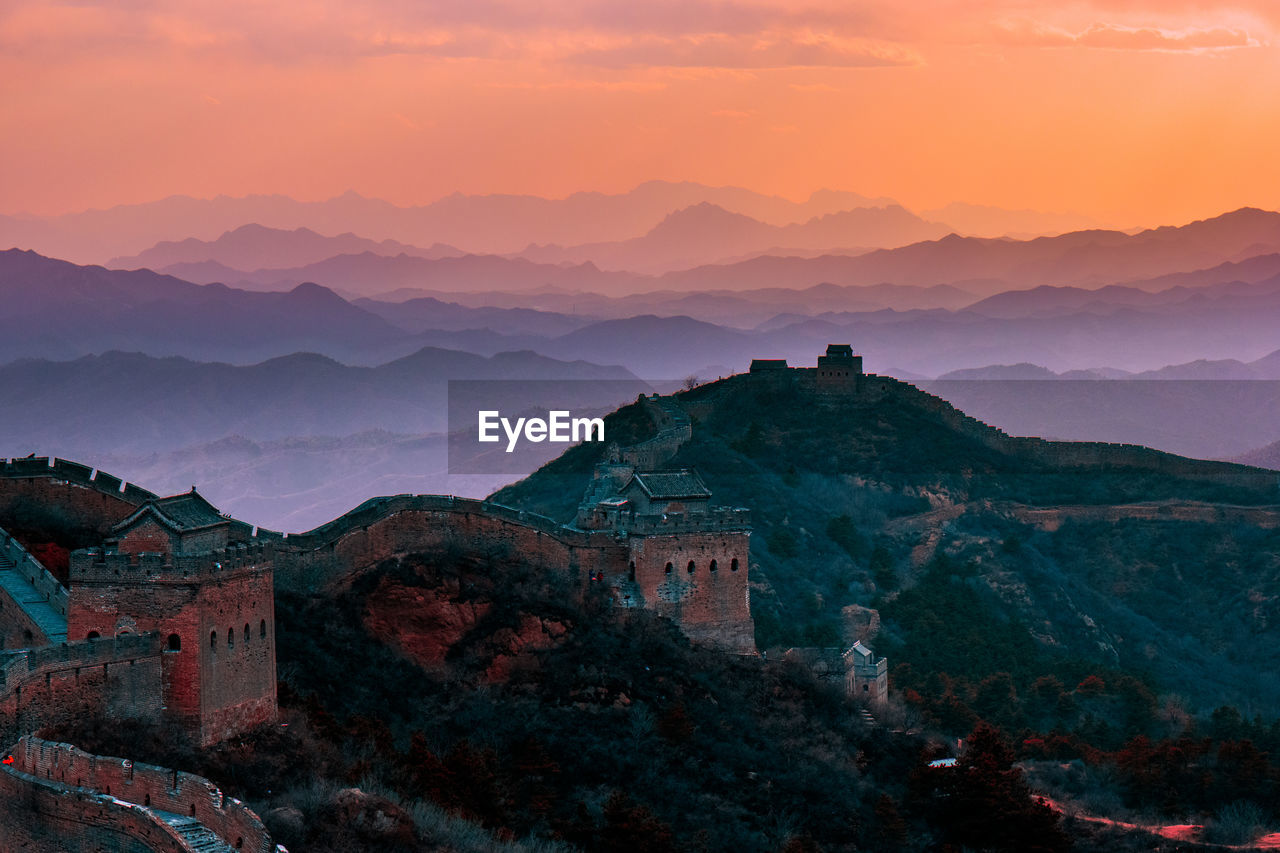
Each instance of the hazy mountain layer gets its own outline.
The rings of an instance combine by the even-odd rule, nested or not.
[[[113,258],[105,265],[119,269],[147,268],[157,270],[172,266],[212,262],[228,268],[252,270],[271,267],[298,266],[318,262],[335,255],[367,252],[390,256],[405,254],[412,256],[434,258],[463,255],[462,251],[439,243],[426,249],[392,240],[373,241],[348,232],[334,236],[325,236],[307,228],[289,230],[268,228],[257,224],[246,224],[211,241],[189,238],[179,241],[163,241],[135,256]]]
[[[785,255],[792,250],[807,252],[838,249],[867,251],[871,248],[891,248],[943,236],[954,230],[945,224],[925,221],[901,207],[861,208],[823,215],[801,223],[776,226],[705,203],[670,214],[645,235],[627,240],[566,247],[551,245],[529,246],[519,256],[543,263],[592,263],[604,269],[656,273],[689,268],[762,253]]]
[[[618,404],[650,388],[624,370],[577,362],[560,362],[528,352],[503,354],[488,358],[455,351],[426,349],[377,368],[349,367],[322,356],[301,353],[245,367],[113,352],[60,363],[27,359],[0,367],[0,399],[22,403],[6,407],[0,431],[0,456],[61,455],[76,459],[89,454],[155,454],[234,436],[264,442],[311,436],[341,437],[373,430],[415,435],[447,429],[447,380],[557,381],[565,384],[564,401],[584,408]],[[542,402],[547,392],[535,384],[522,394],[514,382],[506,403],[512,413]],[[567,380],[610,380],[596,383]]]
[[[606,240],[623,240],[643,234],[671,212],[705,201],[772,224],[785,224],[856,207],[893,203],[890,199],[874,199],[848,192],[818,191],[802,203],[732,187],[711,187],[699,184],[650,181],[622,194],[580,192],[559,200],[523,195],[451,195],[427,205],[406,208],[351,192],[320,202],[301,202],[279,194],[204,199],[176,196],[157,201],[43,218],[0,216],[0,247],[28,248],[83,263],[101,263],[110,258],[136,254],[161,241],[208,240],[249,223],[289,230],[306,227],[324,234],[358,233],[378,240],[391,239],[422,246],[442,242],[473,252],[517,252],[532,243],[576,244]]]

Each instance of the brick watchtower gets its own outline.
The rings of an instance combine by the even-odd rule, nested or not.
[[[102,548],[74,552],[71,557],[68,639],[78,640],[157,632],[163,645],[163,701],[168,714],[181,721],[202,745],[216,742],[276,717],[276,697],[272,547],[250,542],[249,527],[224,517],[193,490],[189,494],[149,501],[113,528],[113,538]]]
[[[863,374],[862,365],[862,356],[854,354],[849,344],[832,344],[827,347],[826,353],[818,358],[816,377],[819,387],[827,390],[857,388]]]

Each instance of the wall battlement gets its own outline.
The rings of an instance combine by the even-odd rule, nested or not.
[[[160,638],[153,633],[68,643],[0,655],[0,745],[49,725],[61,724],[94,713],[102,713],[118,719],[158,720],[161,714],[162,674]]]
[[[635,468],[654,469],[668,462],[692,436],[692,424],[689,416],[674,398],[655,395],[641,395],[638,401],[657,429],[657,434],[648,440],[621,449],[621,460]]]
[[[20,479],[43,478],[62,480],[67,483],[82,486],[115,496],[119,496],[139,506],[146,501],[157,497],[154,493],[101,471],[97,471],[85,465],[60,458],[38,457],[25,457],[0,461],[0,479]]]
[[[73,585],[86,582],[135,583],[149,582],[166,583],[190,583],[212,579],[227,578],[240,573],[256,570],[272,561],[275,549],[274,543],[238,544],[206,554],[180,555],[142,553],[109,553],[98,547],[74,552],[71,556],[71,580]]]
[[[81,641],[4,653],[0,653],[0,696],[7,695],[24,684],[53,671],[77,667],[99,666],[115,662],[125,662],[159,654],[161,642],[157,634],[135,634],[90,641]]]
[[[601,528],[629,535],[671,535],[681,533],[710,532],[742,532],[751,530],[751,514],[748,508],[713,507],[705,512],[654,514],[641,514],[622,512],[610,517],[606,524],[602,519]]]
[[[50,798],[61,805],[38,816],[43,822],[51,818],[74,823],[95,808],[119,812],[102,822],[118,835],[136,835],[145,827],[147,849],[186,851],[207,850],[208,834],[198,831],[202,827],[215,835],[229,848],[257,853],[288,853],[272,841],[258,816],[240,801],[225,795],[209,780],[192,774],[120,758],[92,755],[71,745],[23,735],[11,750],[13,764],[4,768],[11,786],[41,787],[62,797]],[[20,825],[25,809],[20,798],[7,798],[14,813],[5,825]],[[22,847],[30,850],[65,851],[69,847]],[[173,816],[184,816],[187,821],[174,821]],[[66,844],[65,836],[57,841]]]
[[[19,573],[36,591],[45,596],[47,603],[58,613],[65,618],[68,612],[68,594],[66,588],[16,541],[4,530],[0,528],[0,568],[6,559],[14,564],[11,570]]]

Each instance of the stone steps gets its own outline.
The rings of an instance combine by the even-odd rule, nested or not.
[[[195,818],[159,811],[154,812],[158,816],[181,836],[186,846],[195,853],[234,853],[233,848],[223,839]]]
[[[45,596],[36,589],[22,572],[18,570],[16,562],[12,558],[2,557],[0,561],[0,586],[39,628],[52,644],[57,644],[67,641],[67,619],[51,606]]]

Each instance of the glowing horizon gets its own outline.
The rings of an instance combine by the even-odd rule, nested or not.
[[[624,192],[648,180],[691,181],[801,199],[822,188],[889,197],[918,212],[957,202],[1080,214],[1117,227],[1182,223],[1246,206],[1280,209],[1280,166],[1269,150],[1280,133],[1280,113],[1270,108],[1280,76],[1274,40],[1280,9],[1261,0],[1211,8],[1195,0],[1085,0],[1065,7],[1039,0],[920,0],[905,11],[884,0],[815,0],[801,9],[780,0],[670,0],[639,5],[582,0],[540,5],[502,2],[382,0],[366,12],[335,2],[271,5],[145,0],[111,6],[0,1],[0,213],[47,215],[183,196],[275,194],[320,201],[350,190],[405,206],[425,204],[455,192],[526,194],[559,198],[581,191]]]

